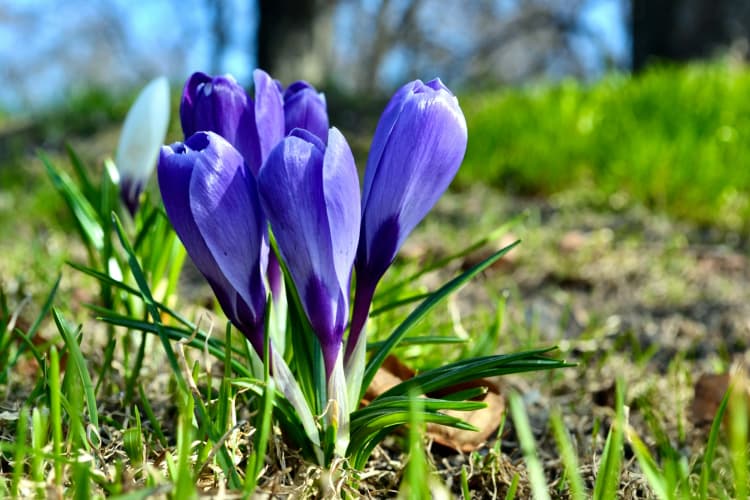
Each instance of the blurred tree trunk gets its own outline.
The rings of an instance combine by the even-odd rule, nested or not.
[[[304,79],[316,84],[323,83],[328,77],[332,38],[332,18],[336,0],[258,0],[259,12],[259,24],[257,35],[258,66],[286,84],[294,80]]]
[[[210,73],[217,74],[222,66],[222,62],[227,49],[229,21],[226,17],[225,0],[207,0],[207,8],[211,16],[211,33],[213,37],[212,55],[210,65],[211,63]]]
[[[684,61],[712,57],[732,49],[747,59],[747,45],[750,34],[750,2],[743,0],[631,0],[632,58],[633,71],[640,71],[650,60],[661,60]]]

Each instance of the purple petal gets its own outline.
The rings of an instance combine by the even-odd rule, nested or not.
[[[352,153],[344,137],[338,129],[331,128],[328,135],[328,142],[324,157],[323,178],[327,216],[331,232],[331,247],[334,255],[334,263],[341,290],[348,290],[351,277],[352,264],[356,255],[358,238],[351,235],[359,235],[361,218],[358,208],[361,202],[359,183],[356,167]]]
[[[283,99],[277,83],[264,71],[257,69],[253,72],[255,91],[255,101],[254,106],[255,122],[259,143],[259,163],[248,163],[254,174],[257,175],[261,165],[266,159],[274,147],[283,139],[285,134],[284,125]]]
[[[254,108],[244,89],[230,75],[213,77],[200,72],[192,75],[185,85],[180,108],[180,114],[183,131],[186,138],[200,131],[212,131],[223,137],[241,153],[248,165],[260,165],[261,159],[258,132],[256,128]]]
[[[368,157],[367,166],[365,172],[362,198],[363,208],[367,203],[374,178],[379,166],[382,155],[395,124],[399,117],[404,104],[419,81],[409,83],[401,87],[392,97],[381,115],[374,134]]]
[[[177,234],[184,245],[191,259],[210,284],[222,308],[232,323],[250,339],[258,352],[262,353],[262,342],[263,308],[253,300],[254,294],[249,294],[252,300],[248,303],[239,293],[227,277],[196,222],[192,208],[191,185],[195,182],[192,177],[200,177],[206,172],[210,173],[221,168],[215,164],[231,154],[225,152],[230,146],[218,136],[208,133],[199,133],[190,137],[185,144],[179,143],[161,148],[158,170],[159,184],[166,212]],[[259,256],[255,258],[260,267],[261,249],[257,249]],[[217,152],[217,142],[219,151],[225,151],[221,158]],[[238,153],[232,150],[235,156],[239,157]]]
[[[329,136],[329,148],[325,150],[321,141],[308,131],[297,129],[273,150],[258,175],[261,204],[269,219],[282,257],[286,263],[310,322],[320,341],[330,370],[340,347],[348,313],[349,285],[359,232],[359,208],[360,200],[357,174],[351,152],[343,137],[337,130],[332,129]]]
[[[365,175],[362,230],[358,258],[358,269],[370,280],[379,280],[407,236],[432,208],[453,179],[464,156],[467,140],[466,123],[456,99],[438,79],[425,84],[419,81],[406,85],[391,100],[377,128]]]
[[[259,204],[255,179],[246,167],[242,157],[231,145],[218,135],[206,133],[210,145],[204,149],[204,161],[201,168],[195,170],[191,178],[189,195],[191,211],[197,226],[223,274],[249,307],[255,317],[262,317],[265,305],[265,288],[263,280],[267,260],[268,248],[266,237],[266,221]]]
[[[308,130],[317,136],[325,143],[328,137],[329,122],[325,97],[322,93],[318,93],[311,85],[303,81],[298,81],[290,85],[284,93],[284,105],[285,125],[287,134],[296,127]]]

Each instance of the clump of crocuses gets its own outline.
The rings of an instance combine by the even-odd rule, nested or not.
[[[320,347],[330,399],[337,400],[346,363],[348,376],[360,380],[364,357],[351,368],[352,358],[364,340],[363,333],[376,286],[394,259],[405,238],[426,215],[451,182],[463,158],[467,142],[467,127],[456,97],[437,79],[424,83],[418,80],[404,85],[390,100],[377,127],[366,167],[362,191],[351,150],[341,132],[329,126],[325,97],[306,82],[293,82],[286,90],[261,70],[254,71],[254,100],[229,76],[212,77],[202,73],[193,74],[185,85],[180,112],[185,141],[161,148],[158,171],[159,183],[168,216],[191,258],[211,286],[227,318],[247,337],[262,358],[268,296],[280,268],[273,268],[278,258],[287,277],[288,292],[304,313],[308,327],[288,332],[291,336],[314,332]],[[350,305],[352,277],[356,280],[353,309]],[[352,394],[350,405],[357,402],[359,387]],[[273,371],[283,369],[275,364],[283,358],[274,356]]]

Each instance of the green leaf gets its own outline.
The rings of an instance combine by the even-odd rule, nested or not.
[[[99,422],[97,404],[93,384],[88,371],[86,363],[74,333],[70,331],[67,322],[55,307],[52,310],[54,320],[59,332],[62,336],[69,354],[69,361],[73,366],[80,378],[83,388],[90,420],[93,426],[98,430],[99,428]]]
[[[498,251],[447,283],[423,301],[394,331],[388,338],[385,343],[373,356],[367,366],[363,380],[361,394],[363,394],[374,378],[375,374],[391,351],[395,348],[410,329],[430,311],[449,295],[499,259],[521,242],[519,240]]]
[[[430,393],[460,384],[460,383],[488,377],[541,370],[546,370],[572,366],[564,361],[549,358],[542,355],[556,349],[554,347],[502,355],[496,355],[458,361],[447,365],[423,372],[391,388],[376,399],[405,394],[413,389],[422,394]]]
[[[456,344],[464,344],[468,340],[457,337],[449,336],[434,336],[424,335],[426,336],[404,337],[399,343],[399,347],[419,345],[433,345]],[[379,349],[386,345],[386,341],[375,341],[367,344],[367,350],[370,351]]]
[[[69,143],[65,143],[65,148],[69,159],[78,179],[82,192],[86,199],[95,204],[97,203],[98,194],[91,181],[87,172],[87,169],[83,162]]]
[[[64,199],[69,208],[73,214],[82,237],[87,244],[92,255],[103,248],[104,240],[104,232],[99,222],[97,212],[86,198],[72,181],[65,173],[54,166],[44,153],[40,153],[40,157],[54,186]]]
[[[453,254],[447,256],[422,267],[415,273],[402,280],[376,295],[375,300],[379,300],[380,297],[389,295],[401,289],[406,285],[414,282],[422,276],[435,270],[443,268],[453,261],[466,256],[491,242],[496,240],[502,235],[508,232],[508,230],[519,223],[524,216],[522,214],[513,218],[500,226],[482,238],[476,241],[467,247]],[[519,242],[515,242],[510,247],[514,246]],[[383,312],[383,307],[377,312]],[[395,307],[403,304],[398,303]]]

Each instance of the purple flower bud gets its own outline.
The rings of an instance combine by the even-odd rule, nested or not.
[[[271,224],[281,256],[290,273],[309,321],[321,344],[327,375],[330,375],[341,348],[342,338],[348,321],[350,281],[360,227],[360,198],[358,176],[351,150],[339,131],[334,128],[329,130],[327,147],[309,131],[296,129],[273,150],[259,172],[258,181],[261,204]]]
[[[162,147],[158,167],[159,184],[167,215],[193,262],[209,282],[223,310],[232,323],[249,339],[258,353],[263,354],[263,334],[266,293],[263,281],[268,257],[267,223],[259,203],[255,178],[246,166],[240,153],[222,137],[212,132],[197,132],[185,142]]]
[[[418,80],[407,84],[397,91],[388,104],[381,117],[374,136],[366,167],[362,200],[362,223],[356,261],[357,285],[350,337],[347,342],[347,358],[353,348],[364,324],[376,285],[392,262],[407,236],[432,208],[451,182],[463,159],[467,143],[467,129],[465,119],[456,98],[438,78],[426,84]]]
[[[255,101],[249,98],[244,90],[231,75],[213,77],[201,72],[194,73],[185,84],[180,109],[180,115],[183,131],[186,138],[199,131],[212,131],[222,136],[241,153],[252,172],[256,175],[261,165],[272,149],[284,136],[284,124],[283,101],[278,87],[268,74],[260,70],[254,70]]]
[[[325,95],[317,92],[313,86],[304,81],[298,81],[291,84],[284,93],[283,97],[284,101],[285,131],[287,135],[295,128],[307,129],[325,143],[328,137],[329,123]]]

